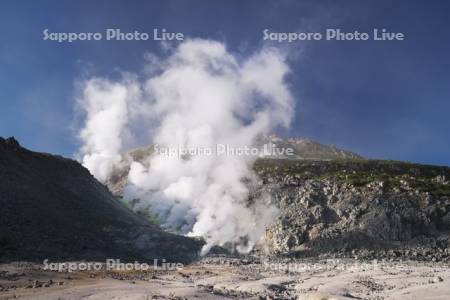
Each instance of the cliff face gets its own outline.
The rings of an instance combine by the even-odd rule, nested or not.
[[[0,138],[0,260],[19,259],[41,260],[46,258],[59,260],[70,259],[94,259],[119,258],[123,260],[164,258],[170,261],[186,262],[196,256],[201,245],[191,239],[166,233],[148,223],[147,220],[135,214],[122,204],[82,166],[75,161],[58,156],[34,152],[22,148],[14,138],[5,139]]]
[[[450,186],[448,180],[450,176],[450,168],[417,165],[398,162],[357,160],[351,161],[332,161],[328,162],[266,160],[258,162],[255,167],[264,182],[263,189],[271,193],[276,204],[280,209],[280,214],[277,220],[266,232],[265,241],[267,247],[274,253],[293,254],[317,254],[346,255],[350,254],[367,257],[398,256],[422,259],[448,260],[450,255]]]

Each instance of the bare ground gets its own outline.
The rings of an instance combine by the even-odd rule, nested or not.
[[[204,258],[179,270],[167,271],[153,269],[146,271],[124,271],[120,270],[82,271],[70,273],[43,270],[43,266],[38,264],[19,262],[0,265],[0,299],[171,299],[374,299],[450,299],[450,266],[442,263],[388,262],[359,261],[351,259],[341,260],[266,260],[242,258],[220,257],[216,256]]]

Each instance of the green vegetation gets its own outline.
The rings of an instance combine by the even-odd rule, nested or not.
[[[331,179],[344,184],[349,184],[356,187],[363,186],[373,182],[383,182],[383,186],[388,190],[397,189],[404,190],[411,189],[420,192],[428,192],[436,196],[450,196],[450,185],[447,183],[450,178],[450,167],[424,165],[398,161],[353,159],[321,161],[307,160],[265,159],[261,159],[256,162],[254,167],[257,173],[263,177],[268,176],[275,177],[279,179],[290,177],[299,180],[303,180],[314,179],[318,180],[325,179]]]

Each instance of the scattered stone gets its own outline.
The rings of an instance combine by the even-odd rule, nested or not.
[[[437,276],[429,280],[429,283],[436,283],[443,282],[443,278],[439,276]]]

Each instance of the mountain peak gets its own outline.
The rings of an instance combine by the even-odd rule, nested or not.
[[[325,145],[308,138],[288,138],[284,139],[276,135],[269,135],[267,138],[263,139],[263,143],[271,142],[280,148],[292,148],[294,151],[294,158],[303,159],[323,160],[344,159],[363,159],[363,157],[358,154],[348,150],[341,149],[334,145]]]
[[[12,136],[5,139],[5,138],[0,137],[0,144],[3,145],[8,146],[6,147],[17,148],[15,149],[21,148],[21,146],[19,142],[15,139],[16,138]]]

